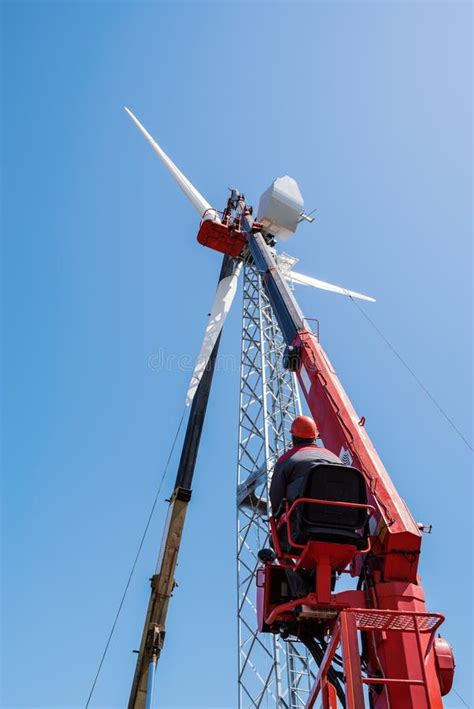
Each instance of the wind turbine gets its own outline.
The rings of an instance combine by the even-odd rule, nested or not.
[[[232,190],[225,210],[221,213],[211,205],[175,164],[131,111],[125,108],[130,117],[198,213],[201,220],[198,241],[225,254],[202,345],[191,378],[186,397],[186,404],[191,408],[174,490],[171,500],[156,571],[151,580],[152,588],[129,703],[129,709],[151,708],[156,664],[162,649],[168,604],[174,584],[174,572],[184,525],[186,510],[191,494],[191,486],[204,418],[222,329],[233,302],[243,264],[256,257],[249,252],[241,227],[249,218],[250,212],[238,190]],[[249,229],[259,228],[264,244],[271,246],[273,255],[270,267],[278,272],[282,285],[282,312],[289,308],[302,324],[304,319],[298,308],[285,296],[286,288],[285,283],[310,286],[351,297],[373,302],[372,297],[296,272],[291,267],[295,259],[276,255],[273,249],[277,240],[286,241],[295,231],[299,222],[304,219],[303,200],[296,181],[286,175],[274,181],[261,197],[256,221]],[[267,474],[268,460],[264,467],[248,478],[245,494],[249,500],[258,485]],[[294,391],[296,411],[299,405],[297,395]],[[289,346],[288,353],[290,360],[294,354]],[[283,330],[287,325],[283,321],[279,324]],[[295,375],[288,373],[292,382]]]
[[[222,329],[234,298],[241,270],[244,275],[241,359],[237,507],[237,568],[239,660],[239,705],[262,706],[265,700],[277,706],[312,708],[323,690],[323,707],[336,707],[337,697],[352,707],[365,706],[363,683],[369,684],[371,706],[377,709],[395,706],[417,709],[439,707],[452,686],[455,662],[451,648],[443,638],[434,636],[444,616],[427,611],[418,571],[422,527],[416,523],[392,481],[366,431],[364,416],[359,418],[316,335],[311,331],[292,291],[293,284],[310,286],[369,301],[374,298],[293,271],[294,259],[275,252],[275,243],[290,238],[302,220],[309,220],[298,185],[292,177],[278,177],[261,196],[256,217],[242,194],[234,188],[221,214],[196,189],[130,111],[126,110],[199,214],[198,242],[224,254],[216,295],[187,394],[190,409],[182,451],[152,588],[129,703],[129,709],[151,708],[156,664],[163,646],[167,609],[174,585],[174,574]],[[274,463],[290,442],[290,421],[300,412],[299,393],[301,389],[325,446],[339,457],[341,465],[334,464],[324,493],[296,499],[276,523],[267,494]],[[291,540],[291,514],[295,506],[305,503],[370,511],[371,519],[358,518],[357,529],[349,529],[348,513],[335,512],[338,522],[303,530],[311,535],[303,545]],[[316,587],[303,598],[288,597],[282,574],[289,567],[313,570]],[[358,580],[356,589],[333,593],[332,579],[346,570]],[[287,524],[290,553],[282,551],[276,524]],[[361,483],[362,496],[351,497],[348,482],[351,469]],[[270,526],[276,557],[269,548],[260,560],[256,553],[267,540]],[[316,682],[302,701],[302,681],[314,675]],[[287,683],[283,687],[281,655],[286,657]],[[310,481],[320,485],[319,466]],[[316,678],[311,667],[311,656],[319,668]],[[340,641],[343,657],[335,656]],[[332,668],[333,658],[343,670]],[[257,602],[253,591],[256,576]],[[353,540],[360,532],[360,545]]]
[[[195,365],[186,397],[186,405],[190,405],[211,353],[231,308],[237,289],[237,283],[242,267],[242,260],[236,266],[232,274],[219,280],[215,297],[209,317],[202,346]],[[218,212],[205,198],[180,170],[146,129],[130,109],[125,106],[125,110],[152,148],[195,209],[203,221],[207,220],[219,223],[221,222]],[[322,280],[283,268],[282,273],[287,280],[298,285],[304,285],[375,303],[374,298]],[[284,240],[294,232],[285,230]],[[289,180],[296,184],[291,178],[279,178],[279,180]],[[301,210],[298,221],[305,216]],[[288,196],[283,193],[283,199]]]

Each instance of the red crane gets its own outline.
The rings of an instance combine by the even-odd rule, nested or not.
[[[362,473],[366,495],[355,495],[351,502],[346,490],[339,500],[331,494],[322,499],[304,498],[296,501],[277,522],[273,516],[270,520],[276,560],[269,554],[257,580],[259,623],[261,632],[284,632],[296,634],[303,642],[313,631],[322,639],[316,657],[321,667],[307,708],[313,707],[317,698],[321,694],[324,709],[337,708],[337,692],[331,677],[336,678],[333,662],[338,646],[342,648],[343,701],[348,709],[359,709],[365,706],[364,685],[369,688],[369,703],[375,709],[436,709],[443,706],[441,697],[451,690],[454,673],[454,659],[449,643],[435,634],[444,619],[441,614],[427,612],[423,588],[417,572],[421,547],[421,532],[395,487],[354,409],[317,337],[307,326],[292,292],[278,268],[261,225],[255,222],[243,198],[239,197],[233,204],[239,227],[204,222],[197,240],[212,232],[218,250],[231,252],[232,244],[245,238],[248,251],[258,268],[266,291],[288,346],[286,358],[287,367],[296,372],[301,388],[326,448],[350,461],[351,468]],[[328,508],[344,508],[344,515],[362,511],[367,521],[352,522],[365,529],[356,541],[342,534],[342,542],[320,531],[298,543],[292,536],[297,507],[319,505],[328,515]],[[282,571],[286,567],[315,571],[315,588],[305,598],[282,600]],[[347,571],[358,580],[357,590],[332,593],[334,573]],[[285,552],[280,542],[283,531],[292,548]]]

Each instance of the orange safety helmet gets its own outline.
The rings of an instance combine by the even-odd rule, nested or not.
[[[313,419],[307,416],[297,416],[293,421],[290,430],[293,436],[298,438],[313,439],[318,436],[318,430],[316,425]]]

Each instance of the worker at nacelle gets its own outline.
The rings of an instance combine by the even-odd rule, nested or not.
[[[306,475],[314,466],[320,463],[332,463],[341,464],[339,457],[330,451],[317,445],[315,440],[318,436],[317,426],[312,418],[305,416],[297,416],[294,420],[290,429],[292,436],[292,447],[280,457],[275,465],[270,488],[270,499],[272,507],[273,515],[278,514],[280,505],[283,499],[287,499],[290,504],[303,494],[301,488]]]

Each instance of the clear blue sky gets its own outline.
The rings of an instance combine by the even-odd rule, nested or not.
[[[66,2],[3,3],[4,313],[3,708],[83,708],[179,419],[190,373],[173,366],[168,372],[149,368],[150,355],[197,354],[221,258],[196,243],[197,217],[122,110],[127,103],[212,204],[224,206],[229,185],[238,185],[253,203],[276,175],[297,177],[309,208],[318,207],[316,224],[304,227],[284,249],[300,258],[299,271],[375,295],[379,302],[364,306],[471,441],[471,4],[466,2],[312,2],[130,3]],[[456,688],[472,707],[472,455],[349,302],[333,294],[299,289],[299,298],[306,315],[320,318],[323,343],[387,467],[417,520],[433,524],[433,534],[424,538],[421,572],[430,609],[447,615],[444,634],[454,645],[457,662]],[[157,677],[158,707],[236,707],[235,512],[234,505],[238,395],[237,371],[217,374],[201,449],[164,650]],[[177,462],[175,457],[91,706],[118,709],[126,705],[153,569]],[[223,353],[239,355],[239,309],[237,304],[224,334]],[[445,707],[464,706],[453,693]]]

